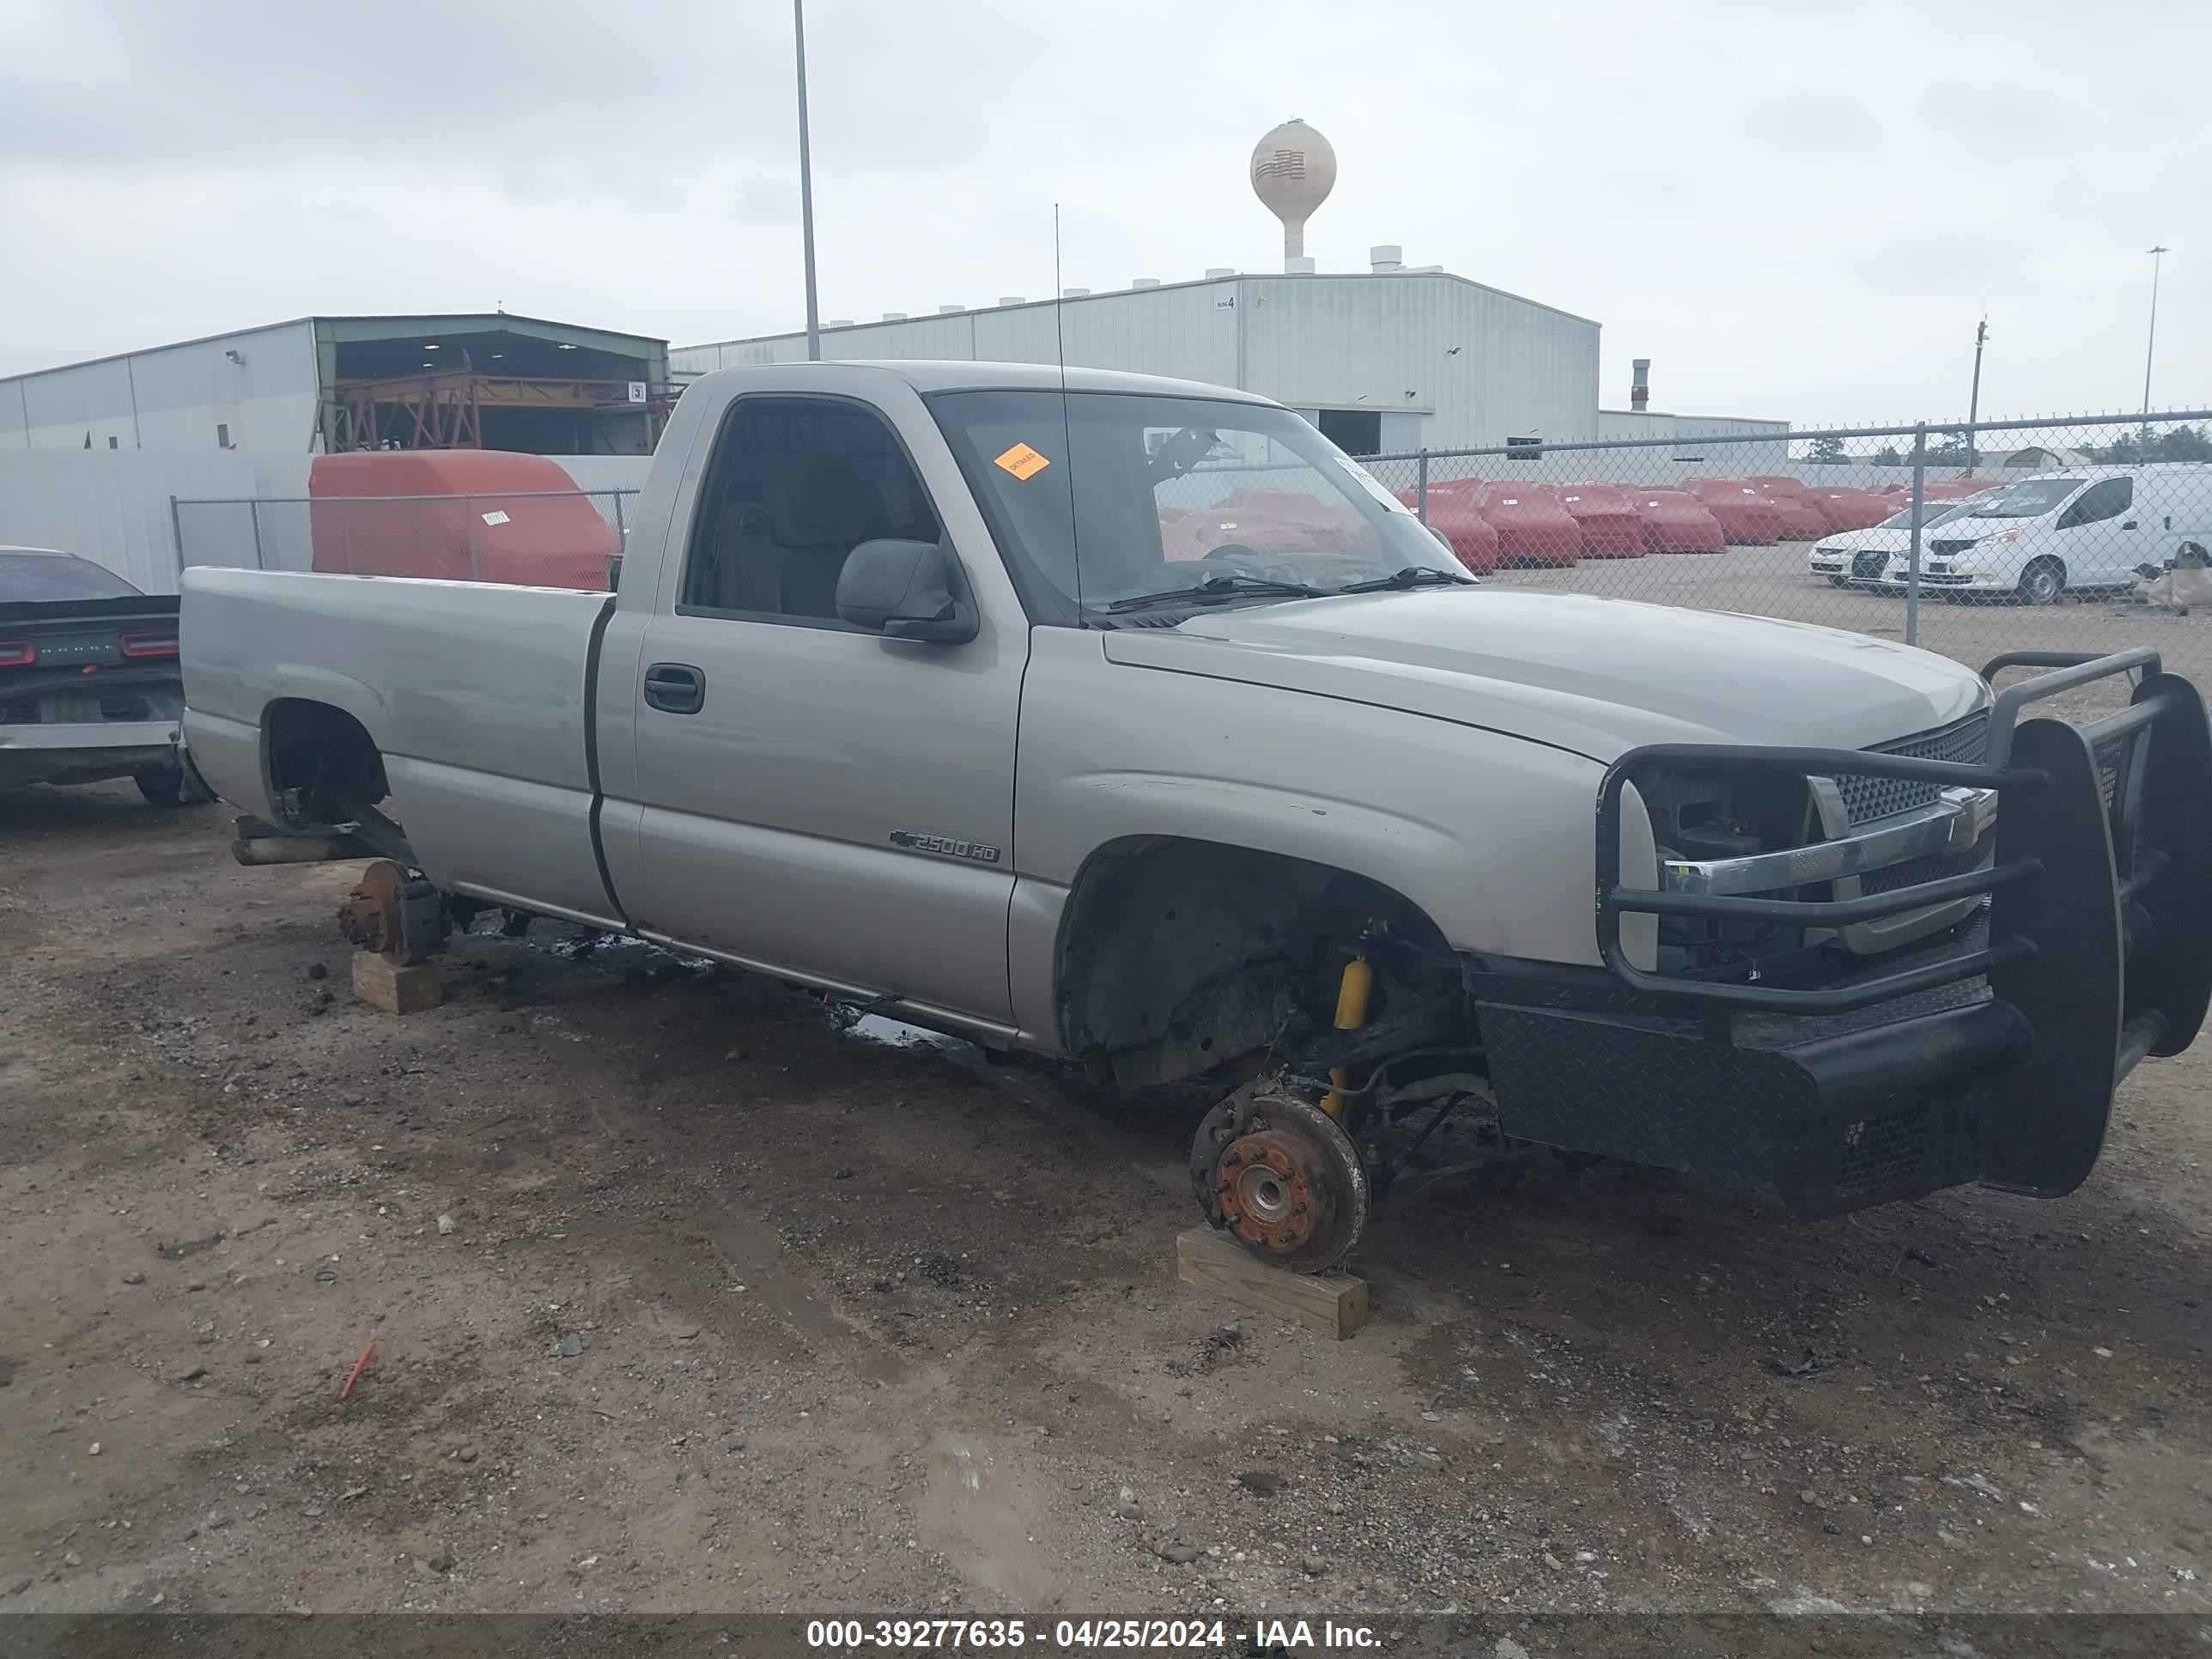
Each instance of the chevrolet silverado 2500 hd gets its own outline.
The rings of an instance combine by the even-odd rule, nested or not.
[[[183,599],[187,743],[219,793],[301,844],[384,853],[357,898],[357,935],[411,953],[484,906],[559,917],[763,970],[997,1048],[1082,1060],[1124,1085],[1218,1077],[1190,1158],[1200,1205],[1260,1256],[1309,1271],[1338,1261],[1448,1113],[1500,1156],[1610,1157],[1690,1173],[1809,1218],[1973,1181],[2039,1195],[2069,1191],[2095,1162],[2118,1079],[2195,1036],[2212,980],[2212,757],[2201,697],[2148,653],[1991,664],[2048,671],[2005,685],[1923,652],[1811,626],[1474,584],[1438,539],[1299,417],[1261,398],[1208,386],[1097,372],[969,363],[787,365],[714,374],[689,387],[658,448],[616,594],[192,568]],[[2092,725],[2035,717],[2051,693],[2105,682],[2130,701]]]

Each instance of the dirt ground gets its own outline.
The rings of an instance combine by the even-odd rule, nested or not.
[[[331,916],[355,866],[235,867],[223,808],[155,813],[127,785],[0,794],[0,1610],[1240,1611],[1852,1608],[2212,1612],[2212,1400],[2206,1389],[2209,1050],[2145,1065],[2123,1090],[2104,1162],[2080,1194],[2048,1203],[1968,1190],[1806,1228],[1748,1218],[1674,1181],[1620,1170],[1549,1173],[1377,1222],[1352,1265],[1372,1283],[1373,1322],[1337,1344],[1177,1288],[1172,1241],[1189,1223],[1187,1101],[1101,1099],[1057,1071],[848,1030],[805,994],[540,922],[525,939],[469,936],[446,958],[447,1006],[401,1020],[357,1004]],[[1838,1363],[1802,1378],[1775,1373],[1811,1352]]]

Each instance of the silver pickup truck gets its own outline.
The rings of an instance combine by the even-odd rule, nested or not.
[[[689,387],[658,449],[615,594],[193,568],[182,601],[188,745],[214,788],[278,834],[386,855],[374,942],[418,951],[484,907],[563,918],[779,975],[985,1045],[1080,1061],[1123,1085],[1218,1079],[1190,1156],[1200,1207],[1259,1255],[1305,1271],[1339,1261],[1447,1115],[1480,1156],[1609,1158],[1682,1171],[1810,1218],[1974,1181],[2039,1195],[2071,1190],[2095,1162],[2118,1079],[2194,1038],[2212,983],[2212,750],[2199,694],[2144,650],[2092,660],[2002,659],[1984,675],[1887,641],[1784,623],[1477,585],[1417,520],[1299,417],[1263,399],[1202,385],[1022,365],[797,364],[711,374]],[[2027,716],[2051,694],[2105,680],[2130,700],[2093,725]],[[2022,665],[2048,671],[1994,691],[1989,678]]]

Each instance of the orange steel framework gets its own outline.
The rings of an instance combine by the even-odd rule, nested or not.
[[[643,413],[648,421],[648,440],[655,444],[681,388],[651,386],[642,403],[631,398],[632,381],[520,378],[486,375],[466,368],[392,378],[339,383],[337,443],[342,448],[483,448],[482,411],[486,408],[549,410],[577,413]]]

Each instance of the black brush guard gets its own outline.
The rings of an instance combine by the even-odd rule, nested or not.
[[[2143,648],[2103,657],[2018,652],[1992,660],[1985,678],[2020,666],[2052,670],[1996,693],[1984,764],[1825,749],[1669,744],[1633,750],[1605,775],[1596,807],[1596,936],[1606,973],[1471,962],[1468,969],[1506,1132],[1554,1145],[1670,1168],[1769,1199],[1807,1219],[1972,1182],[2047,1197],[2073,1191],[2097,1161],[2117,1085],[2144,1056],[2178,1054],[2195,1038],[2212,996],[2212,737],[2199,691]],[[1624,790],[1635,780],[1682,764],[1748,772],[1869,775],[1999,791],[1994,858],[1975,871],[1842,901],[1704,895],[1622,886],[1619,863]],[[1903,950],[1832,982],[1802,987],[1656,974],[1632,963],[1620,938],[1624,914],[1834,928],[1985,895],[1987,908],[1942,941]],[[2019,716],[2028,705],[2112,676],[2138,678],[2126,709],[2087,723]]]

